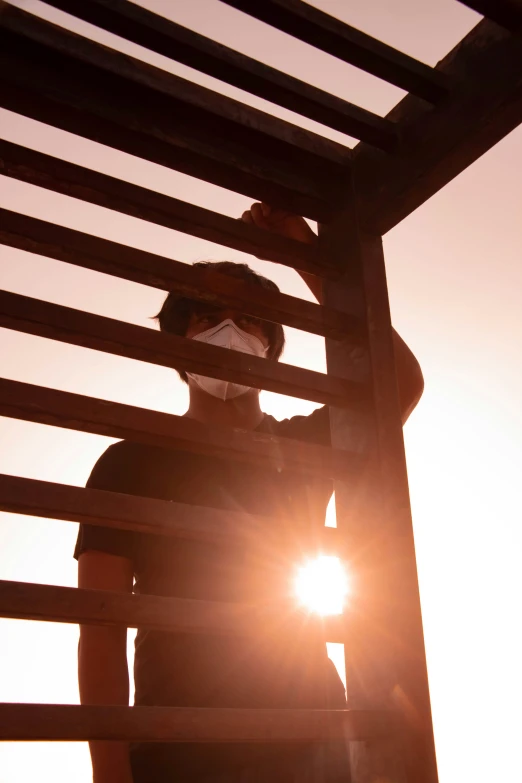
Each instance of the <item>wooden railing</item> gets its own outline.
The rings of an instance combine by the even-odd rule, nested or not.
[[[295,327],[326,337],[328,375],[283,365],[8,292],[0,292],[0,326],[101,351],[238,382],[330,405],[332,448],[257,433],[204,427],[188,419],[9,380],[0,380],[0,415],[61,427],[326,476],[335,481],[338,529],[319,532],[312,543],[343,556],[356,548],[357,610],[333,620],[310,622],[310,633],[346,644],[348,710],[253,710],[0,704],[0,736],[5,739],[111,739],[171,741],[341,740],[351,742],[352,783],[385,779],[391,783],[435,783],[437,776],[417,577],[381,236],[522,120],[522,7],[519,0],[484,0],[466,3],[495,20],[481,22],[434,70],[299,0],[223,0],[229,5],[410,92],[385,119],[192,32],[126,0],[49,0],[50,5],[362,141],[354,150],[149,65],[4,3],[0,4],[0,102],[3,107],[60,129],[320,221],[319,242],[313,247],[279,237],[217,213],[7,141],[0,141],[0,174],[55,192],[283,264],[322,278],[323,305],[249,286],[244,282],[4,209],[0,210],[0,242],[16,248]],[[175,537],[217,541],[255,538],[260,531],[283,550],[307,545],[307,532],[282,530],[277,520],[0,475],[0,510]],[[0,581],[0,614],[5,617],[242,635],[296,621],[295,610],[283,605],[274,609]]]

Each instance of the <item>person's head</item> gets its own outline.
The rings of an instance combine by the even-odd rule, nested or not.
[[[188,298],[174,291],[168,294],[156,318],[161,331],[186,337],[193,338],[229,319],[242,331],[258,339],[266,350],[265,357],[270,360],[277,361],[283,352],[285,341],[283,327],[279,324],[262,320],[245,314],[239,311]],[[279,288],[274,282],[252,270],[247,264],[228,261],[203,261],[192,264],[196,268],[218,273],[242,280],[251,285],[278,292]],[[177,370],[183,381],[188,382],[187,375],[183,370]]]

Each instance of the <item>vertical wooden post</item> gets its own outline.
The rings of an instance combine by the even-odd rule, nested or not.
[[[351,709],[376,708],[395,710],[400,728],[399,736],[389,741],[351,743],[350,754],[352,783],[437,783],[437,773],[407,477],[384,260],[381,237],[364,234],[358,227],[354,209],[347,208],[330,224],[320,227],[320,242],[329,253],[334,253],[346,271],[342,280],[323,284],[324,304],[360,317],[366,324],[366,349],[359,348],[354,340],[326,341],[328,373],[369,382],[372,411],[365,416],[330,407],[332,445],[337,448],[355,448],[369,457],[363,478],[357,485],[339,481],[335,486],[338,527],[343,533],[343,542],[352,572],[352,591],[348,608],[350,633],[345,642],[348,705]]]

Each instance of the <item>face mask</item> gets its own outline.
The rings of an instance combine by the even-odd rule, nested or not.
[[[230,319],[226,319],[216,326],[196,335],[192,339],[213,345],[226,348],[265,358],[267,350],[258,338],[242,330]],[[251,387],[241,385],[218,379],[208,377],[193,373],[187,373],[188,377],[204,391],[220,399],[225,400],[237,397],[249,391]]]

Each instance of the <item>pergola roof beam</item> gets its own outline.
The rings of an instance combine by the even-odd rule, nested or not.
[[[513,32],[518,32],[522,30],[522,0],[460,0],[460,2],[479,13],[500,25]]]
[[[430,102],[435,103],[446,97],[450,89],[450,83],[445,76],[423,63],[354,28],[300,0],[221,0],[226,4],[332,55]]]
[[[355,148],[353,164],[360,218],[365,228],[376,234],[384,234],[411,213],[522,122],[522,46],[519,37],[511,35],[489,20],[483,20],[440,62],[438,69],[452,79],[456,87],[451,98],[438,107],[430,108],[413,96],[406,96],[387,117],[398,123],[402,141],[400,154],[392,158],[362,143]]]
[[[221,80],[341,132],[389,151],[395,148],[397,140],[395,129],[392,123],[375,114],[321,90],[190,30],[137,4],[123,0],[47,0],[48,5],[58,8],[134,43]]]

